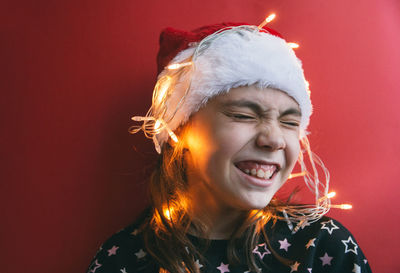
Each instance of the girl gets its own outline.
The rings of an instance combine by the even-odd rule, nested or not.
[[[312,110],[308,87],[300,61],[295,55],[291,44],[286,42],[279,33],[263,25],[255,26],[245,24],[226,23],[199,28],[191,32],[167,28],[161,33],[158,60],[158,80],[154,90],[152,105],[146,117],[134,117],[134,121],[144,121],[142,126],[132,128],[132,134],[142,129],[146,136],[152,139],[159,156],[158,164],[150,180],[152,206],[134,223],[113,236],[102,246],[90,265],[88,272],[311,272],[371,272],[368,263],[353,237],[340,223],[324,216],[331,206],[328,191],[329,176],[322,163],[310,151],[306,136],[306,130]],[[300,165],[306,185],[315,195],[315,205],[298,205],[278,200],[274,195],[285,182],[297,174],[291,174],[297,161]],[[318,164],[324,170],[325,182],[317,175]],[[307,156],[310,163],[304,164]]]

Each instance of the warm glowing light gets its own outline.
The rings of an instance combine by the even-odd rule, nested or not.
[[[159,104],[164,100],[168,89],[169,89],[171,78],[167,76],[164,80],[160,80],[157,84],[156,88],[157,90],[157,104]]]
[[[331,192],[327,194],[327,198],[333,198],[336,194],[336,192]]]
[[[306,79],[305,81],[306,89],[309,96],[311,95],[311,92],[309,86],[310,88],[310,84]]]
[[[320,200],[317,201],[321,202],[328,198],[331,198],[335,196],[336,194],[336,192],[331,192],[326,195],[318,199]]]
[[[170,130],[168,130],[168,132],[172,140],[177,143],[178,141],[178,139],[176,135]]]
[[[341,204],[339,205],[330,205],[331,208],[335,208],[347,210],[350,209],[352,209],[352,205],[350,204]]]
[[[262,28],[267,24],[273,20],[274,20],[274,19],[276,16],[277,15],[273,13],[269,15],[258,27],[260,29]]]
[[[171,220],[172,216],[172,215],[174,212],[174,208],[172,207],[167,207],[163,209],[163,211],[164,217],[165,217],[169,220]]]
[[[154,127],[154,130],[158,130],[162,123],[160,120],[156,120]]]
[[[143,117],[135,116],[131,118],[131,120],[136,121],[143,121]]]
[[[352,209],[352,205],[350,204],[342,204],[341,207],[343,209]]]
[[[184,63],[180,63],[172,64],[167,67],[169,70],[173,70],[178,69],[182,67],[191,65],[193,63],[191,62],[186,62]]]
[[[299,48],[299,44],[293,42],[289,42],[288,45],[292,48],[294,49]]]
[[[293,173],[289,175],[288,179],[291,179],[297,177],[303,176],[307,173],[306,172],[302,172],[300,173]]]
[[[268,23],[275,19],[276,15],[277,14],[273,13],[269,15],[265,20],[266,23]]]

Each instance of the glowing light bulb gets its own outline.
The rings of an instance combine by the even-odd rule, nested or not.
[[[311,92],[309,86],[310,88],[310,84],[306,79],[305,81],[306,89],[309,96],[311,95]]]
[[[293,173],[289,175],[288,179],[292,179],[293,178],[302,176],[306,175],[306,172],[302,172],[300,173]]]
[[[268,23],[275,19],[276,15],[277,14],[273,13],[269,15],[265,20],[266,23]]]
[[[171,80],[171,77],[167,76],[164,78],[160,79],[157,83],[156,87],[155,87],[157,90],[156,95],[157,93],[157,104],[161,104],[162,101],[164,101],[167,91],[169,88]]]
[[[293,42],[289,42],[288,45],[293,49],[299,48],[299,44]]]
[[[154,127],[154,130],[157,131],[161,125],[163,123],[159,120],[156,120]]]
[[[352,209],[352,205],[350,204],[341,204],[339,205],[330,205],[331,208],[335,208],[347,210],[350,209]]]
[[[277,14],[273,13],[269,15],[258,27],[258,29],[260,29],[264,27],[264,26],[270,22],[275,19],[276,15]]]
[[[185,66],[188,66],[192,64],[192,62],[186,62],[184,63],[180,63],[172,64],[166,67],[170,70],[175,70]]]
[[[336,192],[331,192],[327,194],[327,198],[333,198],[336,194]]]
[[[164,216],[169,220],[171,220],[171,215],[170,210],[166,209],[164,209],[163,212]]]
[[[172,140],[177,143],[178,141],[178,139],[176,135],[171,131],[168,132]]]
[[[352,209],[352,205],[350,204],[342,204],[341,207],[341,209],[346,209],[347,210],[348,209]]]

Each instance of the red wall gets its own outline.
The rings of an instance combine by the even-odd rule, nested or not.
[[[399,272],[397,256],[400,251],[398,202],[400,166],[400,117],[398,106],[400,99],[400,79],[399,75],[400,53],[400,4],[398,0],[354,1],[343,0],[263,1],[252,0],[152,1],[83,1],[3,1],[0,5],[0,63],[0,89],[1,155],[0,188],[2,213],[0,229],[0,272],[83,272],[102,241],[132,220],[145,205],[144,188],[155,154],[150,143],[140,134],[132,136],[127,133],[132,115],[145,113],[149,105],[156,72],[155,58],[159,31],[166,26],[189,29],[205,24],[226,21],[246,21],[258,25],[272,10],[279,15],[271,25],[291,40],[302,44],[296,53],[303,61],[306,75],[310,82],[315,110],[312,119],[310,139],[315,152],[321,156],[331,172],[332,188],[338,193],[335,203],[351,202],[355,208],[351,211],[332,211],[331,215],[337,218],[353,232],[375,272],[390,273]]]

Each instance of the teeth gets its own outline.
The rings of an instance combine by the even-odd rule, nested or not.
[[[265,171],[261,169],[256,170],[258,169],[252,168],[254,169],[248,170],[250,169],[246,169],[243,171],[247,174],[260,178],[266,179],[270,179],[273,174],[273,171],[271,170],[265,170]]]
[[[269,179],[272,175],[273,174],[272,170],[268,170],[266,171],[265,172],[264,178],[266,179]]]

